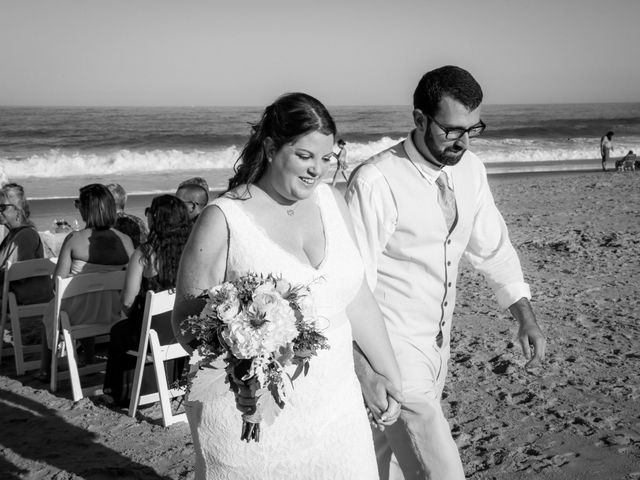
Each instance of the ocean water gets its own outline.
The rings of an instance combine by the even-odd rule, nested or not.
[[[173,190],[180,180],[196,175],[205,177],[213,189],[225,186],[238,155],[249,134],[250,125],[259,119],[261,108],[74,108],[0,107],[0,170],[10,179],[24,185],[30,198],[62,198],[75,196],[79,187],[92,182],[120,182],[130,194],[154,193]],[[482,158],[489,172],[589,169],[599,168],[599,139],[608,130],[614,131],[614,158],[625,154],[629,149],[640,150],[640,103],[619,104],[509,105],[484,105],[482,117],[488,127],[483,136],[472,141],[472,150]],[[412,128],[411,106],[359,106],[330,108],[338,126],[339,136],[347,142],[349,164],[354,165],[401,140]]]

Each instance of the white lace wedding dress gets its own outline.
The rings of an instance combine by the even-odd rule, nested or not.
[[[369,480],[378,478],[373,443],[359,384],[354,372],[351,328],[345,310],[360,286],[363,276],[363,269],[357,248],[351,239],[330,188],[322,183],[314,192],[314,198],[320,209],[326,238],[325,257],[317,269],[301,261],[272,241],[244,212],[241,201],[221,197],[215,201],[226,217],[230,234],[227,279],[231,280],[250,271],[280,274],[292,283],[308,283],[317,280],[312,289],[317,312],[328,320],[329,325],[325,333],[331,349],[319,351],[319,356],[312,358],[308,375],[296,378],[292,398],[271,426],[261,425],[260,443],[240,441],[242,420],[231,392],[219,399],[207,394],[211,384],[222,372],[211,369],[202,369],[195,378],[186,406],[196,453],[196,479],[218,480],[267,479],[328,479]]]

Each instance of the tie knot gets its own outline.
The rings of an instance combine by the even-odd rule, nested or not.
[[[440,188],[444,188],[448,187],[448,179],[447,174],[445,171],[441,171],[440,175],[437,178],[436,182]]]

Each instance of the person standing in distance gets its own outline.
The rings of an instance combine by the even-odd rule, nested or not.
[[[332,181],[332,185],[334,188],[338,180],[338,174],[340,173],[346,182],[348,179],[345,172],[348,167],[346,159],[347,157],[346,142],[340,138],[337,143],[339,149],[339,153],[335,154],[336,160],[336,169]]]
[[[612,138],[614,135],[614,131],[610,131],[601,137],[600,143],[600,147],[602,160],[602,170],[606,172],[606,163],[610,158],[610,156],[613,150]]]
[[[540,365],[544,357],[546,341],[529,302],[530,290],[524,280],[517,253],[510,242],[506,225],[493,200],[483,163],[468,150],[470,139],[481,134],[486,127],[480,118],[481,87],[467,71],[455,66],[445,66],[424,74],[415,91],[413,116],[415,128],[405,140],[364,162],[352,173],[346,194],[369,284],[381,308],[401,372],[404,396],[399,421],[392,425],[377,421],[384,431],[374,431],[380,478],[428,479],[464,480],[464,472],[458,451],[440,404],[450,353],[450,337],[459,262],[463,255],[484,275],[495,294],[501,308],[508,308],[519,324],[518,338],[530,367]],[[373,371],[364,356],[356,350],[354,356],[366,403],[375,420],[386,409],[389,392],[385,382]],[[391,461],[393,452],[398,465]]]

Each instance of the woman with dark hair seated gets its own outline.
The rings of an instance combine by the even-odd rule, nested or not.
[[[125,269],[134,248],[131,240],[128,236],[114,229],[116,218],[116,209],[113,196],[103,184],[91,184],[81,188],[79,196],[75,203],[86,226],[82,230],[71,232],[65,239],[60,252],[54,275],[65,278],[72,275],[100,272],[110,272]],[[105,323],[112,324],[120,320],[120,292],[105,291],[91,293],[67,299],[63,302],[63,308],[68,314],[72,325],[83,323]],[[53,331],[53,319],[55,306],[52,301],[43,317],[46,336],[45,348],[50,348],[57,339]],[[93,338],[80,341],[83,348],[83,355],[80,361],[89,364],[93,359]],[[49,375],[50,357],[45,352],[41,376],[45,378]]]
[[[35,227],[29,218],[29,206],[24,194],[23,187],[14,183],[4,185],[0,191],[0,223],[10,230],[0,245],[0,268],[6,267],[8,261],[15,262],[41,258],[45,257],[43,243]],[[16,296],[17,303],[22,305],[46,302],[52,297],[51,279],[47,276],[43,276],[12,282],[9,288]],[[2,284],[4,271],[0,269],[0,285]]]
[[[190,233],[191,223],[187,207],[179,198],[172,195],[161,195],[153,199],[151,206],[146,212],[150,228],[148,239],[136,249],[129,262],[127,269],[127,276],[122,296],[122,311],[128,318],[113,326],[111,331],[103,398],[105,402],[122,406],[128,406],[136,358],[125,353],[129,350],[137,350],[139,345],[146,294],[149,290],[156,292],[175,287],[178,267],[181,255]],[[171,382],[179,377],[184,362],[180,359],[167,366],[167,370],[172,377],[167,380]],[[159,331],[160,336],[173,336],[170,315],[166,317],[165,328]]]

